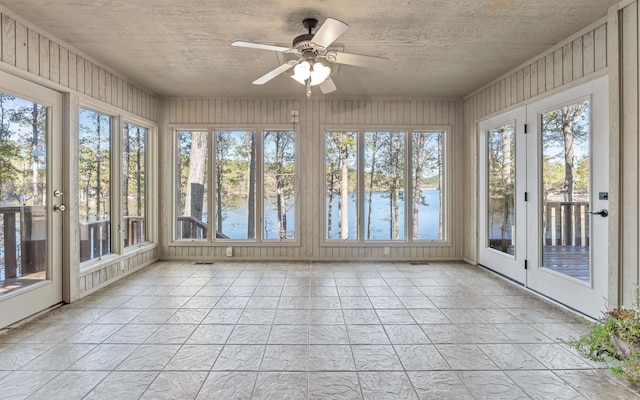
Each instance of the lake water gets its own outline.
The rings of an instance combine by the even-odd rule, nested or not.
[[[423,240],[438,240],[439,230],[440,194],[439,190],[423,190],[424,204],[420,206],[418,222],[419,226],[418,239]],[[390,227],[390,214],[388,193],[374,192],[372,199],[371,230],[371,240],[390,240],[391,236]],[[247,239],[246,221],[247,217],[246,207],[238,207],[223,211],[224,220],[222,232],[232,239]],[[267,209],[267,218],[265,218],[264,237],[269,240],[277,240],[277,221],[275,209]],[[349,239],[356,239],[355,230],[355,216],[356,210],[355,195],[350,194],[349,209]],[[338,199],[334,197],[333,204],[332,233],[331,239],[339,240],[338,235],[337,203]],[[399,240],[405,240],[404,207],[404,200],[401,199],[399,206],[399,225],[400,235]],[[287,220],[289,237],[293,237],[293,228],[295,224],[295,217],[293,207],[287,211]],[[368,194],[365,198],[364,218],[365,230],[368,222]],[[328,207],[328,203],[325,212],[325,220]]]

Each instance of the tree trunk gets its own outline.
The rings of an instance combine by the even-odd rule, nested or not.
[[[565,106],[562,109],[562,130],[564,147],[565,165],[565,174],[564,187],[565,201],[569,202],[573,201],[574,187],[574,176],[573,172],[574,168],[573,130],[574,120],[575,116],[569,116],[569,107]]]
[[[187,183],[184,215],[193,217],[197,220],[202,221],[203,213],[204,189],[206,167],[207,145],[206,135],[201,133],[192,134],[191,148],[189,156],[189,167]]]
[[[334,196],[335,184],[335,164],[332,162],[330,166],[329,174],[328,191],[329,198],[328,202],[327,219],[327,238],[331,239],[332,237],[333,200]]]

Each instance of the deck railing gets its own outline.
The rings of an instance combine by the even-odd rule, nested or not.
[[[46,271],[46,235],[47,230],[46,223],[45,206],[12,206],[8,207],[0,207],[0,261],[0,277],[7,279],[19,278],[37,272]],[[94,222],[80,222],[80,262],[92,259],[111,253],[111,220],[105,220]],[[145,241],[145,218],[141,216],[126,216],[124,220],[124,247]]]
[[[544,227],[544,245],[559,246],[588,246],[590,243],[589,202],[545,202]]]
[[[177,218],[177,225],[176,227],[178,239],[206,239],[207,236],[208,224],[191,216],[181,216]],[[216,239],[229,239],[228,236],[219,231],[216,231]]]
[[[45,206],[5,206],[0,208],[0,219],[2,227],[0,234],[0,242],[2,246],[0,256],[0,275],[7,279],[15,278],[46,270],[46,214]]]

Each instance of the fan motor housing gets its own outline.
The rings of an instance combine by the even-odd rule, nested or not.
[[[312,51],[315,52],[315,48],[311,44],[311,40],[314,35],[312,34],[305,34],[298,36],[293,40],[292,47],[298,51],[303,54],[306,52]]]

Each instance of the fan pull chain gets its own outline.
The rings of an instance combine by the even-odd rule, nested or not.
[[[307,93],[306,91],[307,98],[310,98],[312,93],[311,90],[310,84],[311,80],[309,77],[306,82]]]

